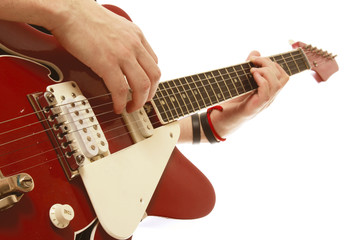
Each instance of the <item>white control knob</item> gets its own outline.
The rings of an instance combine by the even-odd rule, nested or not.
[[[74,217],[74,211],[72,207],[70,205],[66,204],[62,205],[63,204],[54,204],[50,209],[49,214],[51,222],[58,228],[64,228],[68,226],[70,222]]]

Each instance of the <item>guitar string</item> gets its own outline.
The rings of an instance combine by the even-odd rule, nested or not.
[[[43,110],[40,110],[33,112],[17,117],[15,117],[11,119],[5,120],[1,122],[0,121],[0,125],[5,123],[17,120],[23,118],[40,113],[42,113],[45,111]],[[111,95],[111,93],[106,93],[106,94],[95,96],[88,98],[86,99],[88,100],[102,97]],[[72,103],[67,103],[65,104],[60,104],[57,106],[64,106]],[[72,102],[73,103],[75,103],[83,101],[84,100],[80,100]]]
[[[46,129],[39,132],[28,135],[17,139],[15,139],[6,143],[0,144],[0,147],[10,143],[14,142],[18,140],[24,139],[24,138],[33,136],[42,132],[44,132],[52,129],[50,128],[48,129]],[[99,113],[101,114],[97,114],[99,115],[103,115],[105,113]],[[167,112],[171,111],[173,109],[169,109]],[[109,113],[113,111],[108,111],[110,112],[106,112]],[[226,100],[228,99],[224,99],[222,100]],[[178,106],[177,108],[179,108]],[[150,117],[152,117],[151,115]]]
[[[40,113],[41,113],[45,110],[40,110],[38,111],[37,111],[20,116],[19,117],[15,117],[11,119],[5,120],[0,122],[0,125],[8,122],[16,120],[21,118],[28,117],[28,116]],[[108,93],[104,94],[87,98],[87,100],[91,100],[94,99],[111,95],[111,93]],[[64,106],[70,104],[72,103],[64,103],[66,104],[60,104],[57,106]],[[83,101],[84,100],[78,100],[76,101],[71,102],[74,103],[75,103]],[[298,57],[303,55],[300,53],[294,56]],[[286,59],[282,60],[283,61],[290,59],[291,59],[291,56]],[[223,74],[222,76],[229,75],[227,74]],[[295,59],[295,60],[299,60],[302,58],[297,58],[299,59]],[[240,71],[242,70],[238,71],[236,72],[242,72]],[[239,65],[235,65],[233,66],[237,66]],[[200,79],[199,79],[200,81],[202,80]],[[285,54],[287,54],[286,52]],[[275,54],[274,56],[276,56]],[[230,67],[232,67],[231,65]]]
[[[61,147],[59,147],[53,148],[53,147],[49,149],[33,155],[32,156],[28,156],[26,157],[10,163],[0,166],[0,168],[4,168],[21,162],[46,153],[57,149],[61,149]],[[108,132],[113,131],[120,128],[124,128],[127,126],[125,125],[121,125],[104,131],[104,134]],[[128,134],[129,133],[131,133],[131,131],[129,131],[119,135],[112,138],[107,139],[108,143],[116,138],[121,137]],[[99,124],[90,124],[92,125],[84,126],[83,128],[76,130],[68,132],[70,133],[80,131],[84,128],[90,128]],[[101,123],[103,124],[107,122],[113,121],[116,119],[111,119],[109,120]],[[41,133],[45,133],[45,131],[41,131]],[[153,124],[159,123],[159,122],[160,121],[156,122]],[[118,118],[122,118],[120,115]]]
[[[10,164],[8,164],[0,167],[2,168],[13,164],[18,163],[21,161],[23,161],[30,158],[34,157],[47,152],[55,150],[52,148],[48,150],[44,152],[44,150],[42,153],[36,154],[32,156],[28,157],[25,159],[19,160]],[[117,138],[127,134],[128,133],[124,133],[124,134],[119,135],[112,138],[108,139],[109,142]],[[58,159],[56,158],[53,159],[43,163],[44,164],[53,160],[54,160]],[[111,129],[108,130],[104,132],[107,132],[113,130]],[[126,126],[119,126],[121,127],[117,127],[117,128],[124,127]],[[112,121],[111,119],[110,121]],[[40,163],[39,165],[41,165]],[[36,164],[35,166],[37,166]],[[23,171],[22,169],[21,171]]]
[[[30,168],[23,169],[19,171],[17,172],[19,172],[30,169],[34,167],[36,167],[47,163],[53,161],[57,159],[57,157],[55,158],[42,163],[29,167]],[[112,138],[106,140],[109,142],[119,137],[121,137],[128,134],[129,133],[126,133],[119,135]],[[27,157],[27,159],[34,157],[40,154],[42,154],[45,152],[41,152],[43,153],[36,154],[33,156]],[[54,148],[52,148],[46,151],[46,152],[54,150]],[[104,132],[112,131],[112,129],[110,129]],[[12,163],[10,164],[5,165],[8,166],[16,163]],[[122,126],[116,128],[125,127],[125,125],[123,126]],[[17,163],[21,161],[21,160],[17,161],[15,162]],[[1,166],[0,168],[2,168],[6,166]],[[112,121],[111,119],[110,121]],[[24,158],[23,160],[25,160]]]
[[[5,143],[0,144],[0,147],[19,140],[39,134],[46,131],[51,130],[51,128],[34,133],[30,134],[26,136],[21,137],[17,139],[12,140]],[[15,130],[21,129],[28,126],[31,126],[37,123],[46,121],[46,119],[45,119],[21,127],[1,133],[0,134],[0,135],[11,132]],[[169,111],[176,110],[178,108],[181,110],[181,106],[177,107],[174,106],[174,108],[166,111]],[[226,74],[230,78],[225,79],[224,77],[223,80],[217,82],[220,82],[231,79],[231,76],[228,75],[230,74]],[[242,75],[237,75],[240,77],[247,75],[252,75],[250,74],[246,73]],[[209,96],[208,98],[214,97],[214,95],[217,99],[216,94]],[[61,115],[65,115],[76,112],[76,111],[72,112],[71,112],[63,114]],[[99,116],[104,114],[106,113],[101,113],[97,115],[94,116]],[[232,98],[231,93],[230,91],[225,91],[229,93]],[[236,88],[231,88],[231,90],[235,90],[237,88],[235,87]],[[104,103],[106,104],[101,104],[101,106],[102,106],[109,103]],[[207,86],[211,85],[211,83],[210,82]],[[186,104],[187,107],[190,104]],[[99,106],[96,106],[92,108],[95,108]],[[82,101],[87,101],[85,100],[79,100]],[[108,113],[112,112],[113,111],[109,111]],[[225,74],[224,74],[221,76],[225,76]],[[91,108],[92,107],[88,108],[87,109],[91,109]],[[244,72],[242,71],[237,71],[240,72]],[[204,100],[207,98],[203,98]],[[70,104],[72,103],[68,103],[66,104]],[[82,109],[82,110],[86,110],[86,109]],[[72,123],[74,122],[70,122],[68,123]],[[171,94],[168,95],[171,96]],[[153,99],[156,100],[156,98]],[[182,92],[178,93],[179,94]],[[222,99],[225,100],[227,99]],[[65,105],[64,103],[63,106]]]
[[[43,151],[40,153],[30,156],[26,157],[16,161],[12,162],[11,163],[0,166],[0,168],[7,167],[11,165],[15,164],[28,159],[42,154],[45,153],[52,151],[52,150],[61,149],[61,147],[54,147],[56,148],[51,148],[47,150]],[[118,118],[108,120],[103,122],[103,124],[109,122],[116,120],[123,117],[119,116]],[[124,135],[132,132],[130,132],[126,133],[119,136],[124,136]],[[75,131],[72,132],[76,132],[81,130],[83,129],[79,129]],[[95,125],[92,125],[85,128],[89,128]],[[109,132],[109,130],[105,131],[103,132]],[[123,128],[126,125],[122,125]],[[39,144],[40,143],[36,143],[35,145]],[[0,156],[1,157],[5,155],[6,154]],[[109,129],[111,130],[115,129],[113,128],[114,129]],[[47,135],[46,138],[48,138]],[[98,125],[97,123],[96,125]],[[7,153],[6,155],[8,155]]]

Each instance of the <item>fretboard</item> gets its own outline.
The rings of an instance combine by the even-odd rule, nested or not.
[[[215,70],[163,82],[160,83],[157,91],[153,99],[154,104],[162,123],[168,123],[203,109],[220,103],[254,90],[258,87],[250,71],[251,67],[256,67],[250,62],[240,64]],[[287,73],[290,76],[308,69],[310,69],[307,59],[301,48],[293,51],[268,57],[273,61],[278,63]]]

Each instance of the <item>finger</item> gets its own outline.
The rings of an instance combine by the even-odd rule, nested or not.
[[[135,58],[124,63],[122,69],[127,79],[129,85],[132,90],[132,99],[127,105],[127,111],[132,112],[138,109],[143,106],[148,98],[149,94],[150,86],[151,84],[149,79],[145,72]]]
[[[250,60],[253,63],[257,66],[263,67],[267,67],[271,69],[274,73],[276,76],[276,77],[280,78],[281,74],[277,67],[276,67],[275,63],[270,60],[269,58],[257,57],[251,57]]]
[[[156,64],[158,64],[158,60],[157,56],[146,39],[144,36],[142,39],[142,43],[146,50],[151,56]]]
[[[275,94],[281,87],[282,85],[277,77],[274,72],[272,68],[268,67],[263,67],[261,68],[252,68],[252,73],[256,72],[259,73],[268,84],[267,84],[271,94]]]
[[[253,51],[248,55],[247,60],[248,60],[253,57],[260,57],[260,53],[257,51],[255,50]]]
[[[108,71],[107,75],[104,76],[103,79],[107,87],[111,93],[111,95],[113,103],[114,112],[118,114],[122,112],[126,105],[129,88],[122,71],[118,68],[114,68],[110,71]]]
[[[150,81],[150,88],[148,96],[147,101],[150,101],[153,96],[155,95],[156,89],[157,89],[161,74],[161,72],[158,66],[150,55],[149,53],[144,51],[138,58],[138,62],[145,72],[147,76]]]
[[[283,68],[277,63],[275,63],[275,66],[278,70],[280,74],[280,82],[281,82],[283,86],[288,82],[289,78],[289,76]]]
[[[258,85],[257,94],[259,98],[257,105],[259,106],[270,100],[270,87],[268,82],[259,72],[257,68],[255,71],[254,67],[251,71],[253,75],[254,79]]]

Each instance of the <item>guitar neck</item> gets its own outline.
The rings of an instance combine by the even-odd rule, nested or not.
[[[250,62],[240,64],[193,75],[167,81],[160,83],[157,91],[153,99],[153,103],[157,111],[162,123],[168,123],[198,111],[244,94],[254,90],[258,87],[250,71],[251,67],[256,67]],[[285,53],[276,55],[269,57],[272,61],[276,62],[286,71],[289,76],[299,73],[305,70],[310,69],[310,65],[302,49],[298,49]]]

